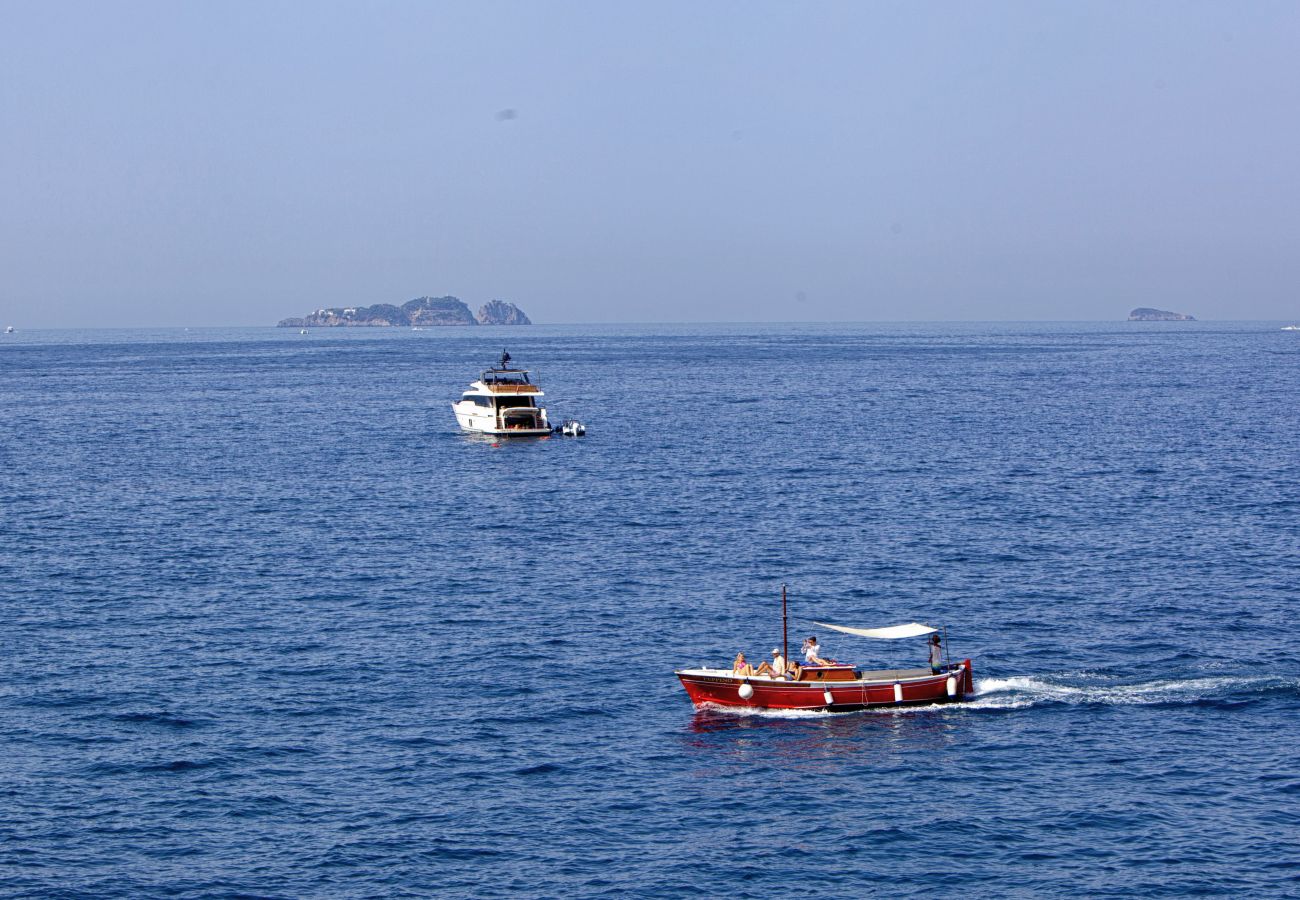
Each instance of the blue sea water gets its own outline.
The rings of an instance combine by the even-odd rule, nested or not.
[[[1300,896],[1300,650],[1300,336],[1268,323],[813,325],[293,331],[269,329],[13,333],[0,346],[0,895],[42,897],[1038,897]],[[819,620],[866,626],[917,620],[947,627],[954,655],[974,658],[977,697],[967,705],[837,714],[748,714],[692,709],[671,670],[765,655],[779,640],[780,584],[789,583],[795,642]],[[553,415],[586,421],[588,437],[495,442],[458,433],[448,404],[503,346],[541,376]],[[920,662],[921,642],[878,643],[821,633],[827,653],[872,666]]]

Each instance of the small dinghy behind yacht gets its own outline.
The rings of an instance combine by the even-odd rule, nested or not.
[[[545,409],[539,402],[544,392],[530,380],[528,371],[511,367],[511,356],[504,350],[497,366],[483,371],[480,376],[452,407],[461,428],[467,431],[500,436],[537,436],[550,434],[552,430]]]

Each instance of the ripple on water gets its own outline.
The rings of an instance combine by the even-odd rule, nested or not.
[[[633,328],[531,327],[508,338],[515,358],[540,369],[553,408],[589,423],[583,440],[478,442],[458,434],[446,404],[497,351],[499,334],[476,329],[297,335],[267,330],[54,335],[7,348],[0,406],[23,414],[0,433],[0,617],[0,895],[107,897],[322,896],[778,896],[796,890],[851,896],[1289,896],[1299,884],[1300,839],[1287,827],[1300,786],[1295,767],[1300,660],[1293,643],[1300,541],[1300,426],[1293,354],[1272,354],[1277,329],[1203,322],[1195,333],[1104,325],[812,325]],[[967,704],[842,713],[691,709],[672,669],[764,654],[780,640],[780,583],[789,583],[794,646],[820,621],[867,625],[918,620],[947,626],[954,652],[975,658],[976,696]],[[915,665],[920,647],[821,635],[828,653],[873,666]],[[844,412],[831,427],[807,417],[809,397],[828,384]]]

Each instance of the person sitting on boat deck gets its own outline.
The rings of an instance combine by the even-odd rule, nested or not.
[[[779,649],[773,648],[772,653],[773,659],[770,663],[766,660],[762,662],[756,670],[754,674],[761,675],[768,675],[774,678],[783,678],[786,670],[786,664],[784,659],[780,653]]]
[[[743,652],[739,652],[737,655],[733,664],[733,674],[743,676],[751,676],[755,675],[755,669],[746,660]]]
[[[932,674],[939,674],[942,668],[942,649],[940,636],[937,634],[933,634],[930,641],[929,652],[929,660]]]
[[[821,666],[833,665],[833,662],[822,658],[820,645],[818,644],[816,636],[809,636],[803,643],[803,651],[805,656],[806,664]]]

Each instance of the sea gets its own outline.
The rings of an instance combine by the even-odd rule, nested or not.
[[[1267,322],[562,326],[390,329],[18,330],[0,340],[0,896],[45,898],[594,897],[1300,897],[1300,334]],[[816,633],[826,654],[867,667],[917,666],[925,659],[924,640],[874,641],[823,630],[816,621],[863,628],[918,621],[945,630],[953,659],[973,659],[975,694],[969,703],[843,713],[694,710],[673,670],[764,657],[781,642],[781,587],[789,593],[791,646]],[[505,348],[543,384],[552,418],[582,420],[586,437],[496,440],[460,433],[449,405]]]

